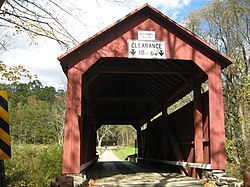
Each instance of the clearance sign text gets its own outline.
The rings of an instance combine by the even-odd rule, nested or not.
[[[128,58],[136,58],[155,59],[166,59],[166,47],[165,42],[161,41],[155,41],[137,40],[128,40]]]

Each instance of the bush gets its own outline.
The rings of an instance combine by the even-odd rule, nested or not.
[[[58,145],[39,145],[24,144],[20,145],[12,145],[12,157],[10,160],[6,160],[5,163],[6,182],[8,187],[17,187],[24,186],[41,187],[48,186],[51,181],[55,180],[56,176],[61,176],[62,154],[62,147]]]

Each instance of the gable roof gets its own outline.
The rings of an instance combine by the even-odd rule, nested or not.
[[[126,29],[126,22],[127,22],[132,19],[136,19],[138,16],[142,16],[156,20],[158,20],[170,26],[175,29],[175,31],[182,35],[183,37],[187,38],[202,49],[207,51],[207,52],[212,58],[217,59],[217,62],[224,68],[234,62],[228,57],[213,47],[211,46],[199,37],[184,27],[180,25],[156,9],[150,6],[149,4],[146,4],[141,7],[135,10],[126,16],[115,22],[115,23],[108,27],[102,30],[86,40],[72,48],[68,51],[61,55],[58,59],[60,61],[63,68],[65,71],[65,68],[69,62],[65,59],[69,59],[69,57],[80,50],[86,46],[91,42],[95,40],[100,40],[100,38],[106,34],[104,33],[110,32],[110,30],[116,29],[119,27]],[[98,50],[98,48],[95,49]]]

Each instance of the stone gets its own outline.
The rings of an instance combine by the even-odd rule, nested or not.
[[[245,171],[244,174],[244,185],[242,186],[246,187],[250,187],[250,171]]]
[[[59,186],[68,187],[73,187],[73,177],[69,176],[60,176],[62,177],[57,177],[56,180],[58,182]]]

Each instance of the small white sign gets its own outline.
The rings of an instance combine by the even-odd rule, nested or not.
[[[132,40],[128,40],[128,58],[135,58],[154,59],[166,59],[166,45],[164,41],[150,41]]]
[[[155,40],[155,32],[153,31],[138,31],[138,40]]]

